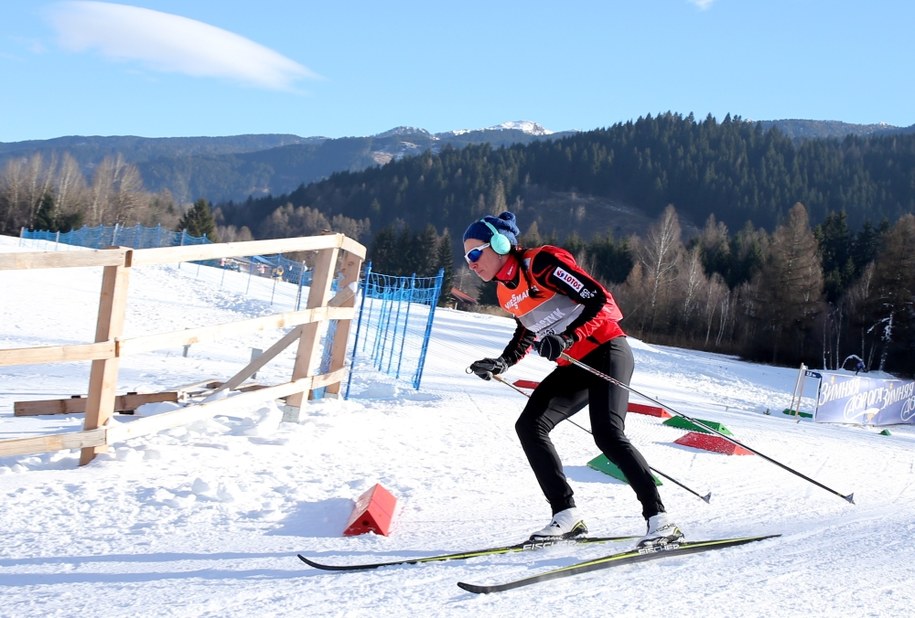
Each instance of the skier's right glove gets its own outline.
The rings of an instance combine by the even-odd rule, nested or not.
[[[478,360],[472,363],[469,368],[470,372],[475,374],[482,379],[487,380],[491,380],[493,376],[503,373],[508,369],[508,365],[502,357],[497,358],[486,358]]]

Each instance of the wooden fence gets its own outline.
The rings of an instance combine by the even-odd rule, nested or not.
[[[345,353],[351,320],[355,317],[355,288],[366,252],[365,247],[341,234],[323,236],[145,249],[115,248],[85,251],[0,253],[0,270],[103,266],[95,341],[82,344],[9,349],[0,349],[0,366],[80,361],[91,361],[87,396],[78,408],[86,414],[82,431],[0,440],[0,456],[29,454],[81,448],[80,465],[86,464],[113,443],[211,417],[227,407],[250,401],[254,405],[265,400],[285,398],[287,406],[299,408],[306,393],[310,397],[315,389],[325,388],[327,393],[338,394],[346,374]],[[316,252],[313,277],[305,309],[216,325],[126,338],[122,335],[128,299],[128,283],[133,267],[305,251]],[[207,392],[205,398],[169,412],[109,426],[109,421],[123,397],[116,395],[120,359],[133,354],[175,346],[217,340],[270,328],[279,329],[292,327],[282,338],[233,376]],[[263,386],[224,397],[225,391],[236,389],[277,355],[294,343],[298,344],[291,379],[281,384]],[[323,351],[319,337],[321,325],[330,320],[338,321],[326,373],[316,374]],[[332,296],[332,285],[339,272],[338,292]]]

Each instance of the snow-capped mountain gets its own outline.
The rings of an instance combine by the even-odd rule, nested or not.
[[[517,121],[508,121],[482,129],[461,129],[448,132],[448,134],[457,135],[482,131],[519,131],[525,134],[535,136],[544,136],[553,135],[555,132],[545,128],[536,122],[523,120]]]

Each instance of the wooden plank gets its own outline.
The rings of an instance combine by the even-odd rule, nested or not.
[[[104,341],[96,343],[64,345],[58,346],[45,346],[26,348],[20,348],[0,349],[0,366],[6,366],[60,362],[87,361],[114,357],[116,353],[116,345],[114,341]]]
[[[0,457],[35,454],[70,449],[79,449],[102,446],[106,444],[107,428],[98,428],[93,430],[53,434],[14,439],[0,440]]]
[[[341,381],[345,375],[345,370],[330,373],[318,376],[308,377],[274,386],[268,386],[258,389],[236,394],[229,397],[205,403],[188,405],[182,408],[148,417],[132,419],[126,422],[118,422],[109,427],[108,434],[109,444],[114,444],[128,439],[158,432],[164,430],[202,420],[206,420],[225,410],[244,406],[248,407],[272,400],[276,400]]]
[[[339,292],[327,303],[333,306],[355,307],[355,299],[362,260],[352,254],[344,255]],[[329,369],[334,370],[345,367],[346,353],[352,321],[351,320],[337,322],[331,349]],[[330,385],[326,389],[327,394],[339,395],[343,381]]]
[[[338,249],[320,251],[316,259],[312,274],[312,283],[310,287],[306,307],[311,308],[323,307],[327,305],[330,297],[331,286],[338,255]],[[309,323],[304,326],[297,350],[292,377],[293,381],[303,378],[311,374],[311,369],[320,355],[320,342],[317,323]],[[302,393],[296,393],[287,398],[287,404],[292,407],[301,407]]]
[[[231,257],[266,255],[304,251],[318,251],[332,249],[343,249],[365,259],[366,247],[340,233],[331,235],[236,242],[144,249],[134,251],[133,266],[176,263],[186,261],[207,260]]]
[[[130,249],[121,247],[97,250],[82,250],[55,252],[0,252],[0,270],[18,270],[44,268],[88,267],[97,266],[125,265]]]
[[[83,396],[74,396],[66,399],[35,400],[14,402],[14,416],[28,416],[85,413],[88,399]],[[117,396],[115,400],[114,410],[118,412],[128,412],[133,411],[140,406],[149,403],[168,401],[177,403],[180,394],[176,391],[166,391],[165,392],[138,394],[140,393],[129,393]]]
[[[268,329],[276,329],[329,319],[352,320],[355,315],[355,309],[344,307],[317,307],[313,309],[276,314],[224,324],[186,329],[178,331],[122,339],[118,341],[118,355],[122,357],[136,354],[142,352],[223,339],[247,333]]]
[[[205,402],[209,401],[222,391],[234,389],[254,374],[276,356],[284,350],[301,336],[303,326],[300,325],[294,328],[277,342],[250,363],[235,375],[217,388],[204,399]]]
[[[96,342],[118,339],[122,334],[125,319],[130,268],[130,255],[127,255],[125,266],[105,266],[103,273],[96,333]],[[119,360],[117,356],[92,361],[89,380],[87,408],[84,419],[84,430],[90,430],[106,426],[113,412],[119,365]],[[97,454],[106,450],[107,444],[83,448],[81,452],[80,465],[88,464]]]

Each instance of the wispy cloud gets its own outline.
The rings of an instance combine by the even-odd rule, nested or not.
[[[57,31],[60,45],[65,49],[77,52],[96,50],[104,56],[114,60],[139,63],[152,70],[197,76],[225,78],[256,87],[274,90],[293,90],[296,82],[302,79],[320,79],[318,75],[306,67],[266,47],[234,33],[191,19],[176,15],[128,5],[89,1],[68,1],[53,5],[49,13],[49,21]]]
[[[708,10],[716,0],[688,0],[689,3],[694,5],[703,11]]]

